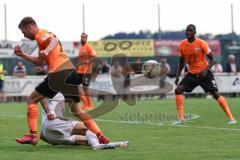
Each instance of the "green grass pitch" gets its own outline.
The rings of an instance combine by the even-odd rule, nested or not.
[[[90,160],[115,160],[119,159],[140,160],[153,160],[157,159],[168,160],[240,160],[240,129],[239,124],[233,125],[227,125],[227,117],[218,105],[216,101],[202,98],[203,99],[185,99],[185,111],[193,118],[183,126],[172,126],[170,122],[173,122],[176,113],[175,100],[147,100],[137,101],[136,106],[128,106],[125,102],[121,101],[116,109],[109,113],[101,117],[97,118],[97,122],[105,134],[113,141],[129,140],[131,145],[127,148],[118,148],[114,150],[106,150],[94,151],[86,146],[52,146],[40,141],[37,146],[23,145],[15,143],[14,139],[25,134],[27,130],[26,117],[26,108],[24,103],[16,103],[0,104],[0,159],[3,160]],[[239,116],[240,114],[240,98],[234,99],[227,99],[231,110],[237,120],[240,122]],[[39,112],[39,130],[41,125],[41,112]]]

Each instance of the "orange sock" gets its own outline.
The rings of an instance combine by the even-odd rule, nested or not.
[[[87,105],[88,104],[87,97],[83,95],[80,95],[80,97],[82,101],[82,105]]]
[[[175,99],[176,97],[176,104],[178,113],[178,117],[180,120],[184,120],[184,112],[183,99],[183,95],[176,95]]]
[[[81,101],[82,99],[82,104],[81,109],[85,110],[86,108],[87,110],[88,101],[86,97],[87,96],[81,95],[80,94]]]
[[[89,110],[93,109],[92,98],[93,97],[88,96],[86,97],[87,101],[87,109]]]
[[[95,122],[90,116],[89,114],[85,113],[80,113],[80,118],[83,123],[84,123],[87,128],[95,134],[97,135],[97,134],[101,133],[101,132],[99,128]]]
[[[224,97],[220,96],[217,100],[222,109],[226,114],[228,116],[229,120],[233,120],[234,119],[233,115],[232,115],[227,103]]]
[[[27,116],[28,127],[29,127],[31,135],[32,134],[37,134],[37,128],[38,112],[38,108],[37,104],[33,103],[31,104],[29,104],[27,108],[28,111]]]

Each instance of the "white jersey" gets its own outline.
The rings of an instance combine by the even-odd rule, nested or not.
[[[42,117],[42,122],[41,139],[53,145],[71,145],[75,144],[76,139],[76,135],[72,135],[72,131],[75,125],[81,122],[74,120],[61,118],[57,118],[53,120],[48,120],[46,114],[43,110]],[[95,149],[105,149],[124,146],[128,145],[128,142],[119,142],[107,144],[99,144],[99,140],[95,134],[88,130],[87,129],[86,135],[87,139],[94,150]],[[57,116],[58,117],[63,117],[64,111],[65,106],[64,97],[61,93],[58,93],[57,95],[48,101],[49,108],[52,112],[53,110]]]
[[[65,102],[64,96],[60,93],[58,93],[58,94],[53,97],[53,98],[48,100],[49,109],[53,112],[59,117],[63,117],[64,112],[65,108],[65,104],[64,100]],[[47,115],[45,111],[43,111],[42,114],[42,125],[44,124],[47,119],[48,121],[47,116]]]
[[[51,144],[74,144],[75,140],[75,135],[72,135],[72,131],[74,126],[79,122],[74,120],[68,119],[63,119],[59,118],[52,120],[48,120],[45,111],[43,111],[42,116],[42,125],[41,136]],[[49,100],[48,105],[49,103],[49,109],[57,115],[57,117],[63,117],[65,107],[64,96],[60,93],[59,92],[56,96]]]

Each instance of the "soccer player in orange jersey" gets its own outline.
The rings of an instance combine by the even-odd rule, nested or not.
[[[79,49],[78,60],[77,70],[79,77],[79,84],[82,84],[83,92],[81,96],[80,94],[81,101],[82,99],[83,104],[81,108],[84,110],[89,110],[93,109],[92,101],[92,97],[90,96],[90,92],[88,88],[90,84],[91,77],[93,70],[93,62],[95,61],[96,55],[94,51],[91,47],[87,42],[87,37],[89,36],[85,33],[82,33],[81,36],[81,45]]]
[[[206,41],[200,39],[195,37],[196,32],[196,28],[194,24],[189,24],[186,29],[186,39],[182,40],[179,45],[180,59],[177,73],[175,83],[178,86],[175,90],[176,99],[176,103],[178,114],[179,120],[174,123],[177,124],[181,124],[185,121],[183,113],[184,113],[183,96],[183,92],[190,92],[196,87],[200,85],[203,90],[210,93],[218,102],[222,109],[226,114],[229,120],[228,124],[236,124],[237,122],[231,113],[225,98],[220,95],[214,79],[214,76],[210,70],[214,63],[213,62],[214,59],[210,49]],[[189,71],[187,75],[186,75],[179,84],[179,77],[185,63],[187,63],[189,67]],[[206,58],[206,56],[210,60],[209,64]]]
[[[18,27],[21,30],[25,37],[31,40],[36,40],[39,48],[39,54],[37,57],[29,55],[23,52],[20,46],[17,45],[14,49],[15,54],[20,57],[28,61],[37,65],[41,65],[44,64],[48,65],[48,75],[41,84],[40,83],[30,95],[27,100],[27,108],[28,112],[27,117],[28,126],[30,130],[30,134],[26,135],[21,138],[17,138],[16,141],[23,144],[29,144],[36,145],[38,140],[37,133],[37,120],[38,110],[37,103],[46,97],[52,98],[59,92],[63,93],[66,100],[71,108],[72,112],[85,124],[85,126],[95,134],[96,134],[99,139],[100,143],[108,143],[109,139],[105,137],[96,124],[89,115],[80,109],[80,104],[79,91],[78,86],[72,85],[73,83],[69,77],[69,75],[78,75],[74,67],[63,48],[60,42],[57,37],[53,34],[45,30],[39,28],[35,21],[32,17],[24,17],[19,24]],[[46,108],[47,113],[50,120],[55,118],[51,112]]]

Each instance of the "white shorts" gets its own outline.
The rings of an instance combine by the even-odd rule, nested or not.
[[[75,135],[72,135],[72,131],[74,126],[78,123],[78,121],[67,119],[68,120],[57,119],[53,120],[45,120],[45,122],[43,124],[41,132],[42,136],[51,144],[56,145],[64,144],[62,145],[71,145],[75,143]]]

